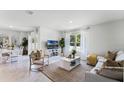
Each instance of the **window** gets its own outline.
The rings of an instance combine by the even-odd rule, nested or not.
[[[81,36],[78,32],[78,34],[72,35],[70,35],[70,47],[71,49],[75,47],[76,49],[79,48],[80,48],[80,42]]]
[[[70,35],[70,46],[75,46],[75,35]]]
[[[80,37],[81,37],[79,33],[76,37],[76,46],[78,46],[79,48],[80,44]]]

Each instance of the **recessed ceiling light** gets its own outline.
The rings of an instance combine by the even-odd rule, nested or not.
[[[69,23],[72,23],[72,21],[69,21]]]

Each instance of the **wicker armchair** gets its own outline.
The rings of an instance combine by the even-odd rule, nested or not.
[[[31,72],[33,64],[35,66],[39,66],[34,70],[36,70],[40,71],[38,70],[43,71],[43,69],[45,65],[44,61],[45,62],[44,58],[45,60],[46,56],[48,58],[47,62],[48,62],[47,66],[49,63],[49,56],[44,54],[43,54],[42,50],[39,51],[38,49],[36,52],[32,51],[32,52],[29,56],[30,60],[30,64],[29,69]]]

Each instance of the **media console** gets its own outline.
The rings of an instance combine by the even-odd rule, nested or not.
[[[49,56],[58,56],[59,54],[59,49],[47,49],[47,54],[48,52]]]

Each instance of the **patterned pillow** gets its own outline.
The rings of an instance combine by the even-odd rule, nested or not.
[[[107,59],[114,60],[115,60],[117,52],[116,50],[116,52],[112,51],[114,52],[108,51],[107,55]]]
[[[103,66],[107,66],[118,67],[123,67],[124,61],[113,61],[108,59],[104,64]]]

